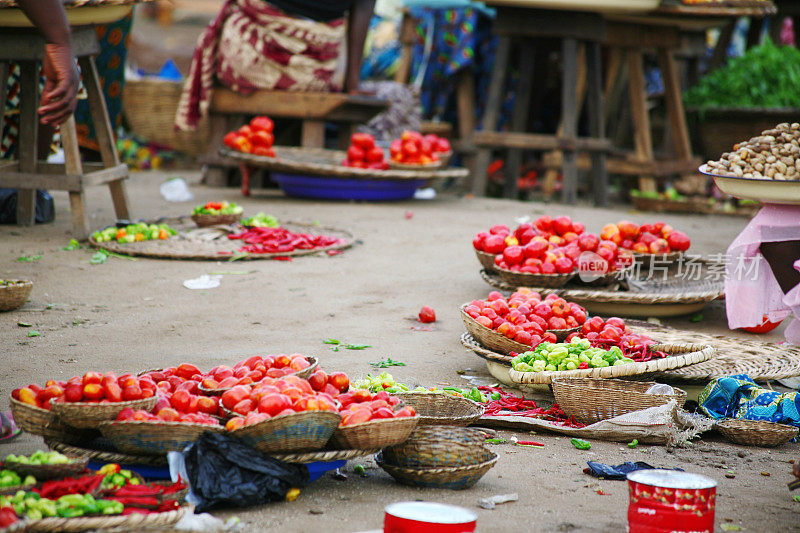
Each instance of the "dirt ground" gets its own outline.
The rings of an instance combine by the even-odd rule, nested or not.
[[[589,230],[598,231],[603,223],[628,217],[640,223],[654,218],[640,213],[484,199],[467,199],[444,195],[434,200],[382,205],[291,200],[263,190],[244,200],[237,191],[197,186],[198,174],[184,173],[196,196],[194,203],[169,204],[158,194],[158,186],[169,174],[137,173],[128,182],[134,215],[145,218],[188,213],[193,205],[214,199],[241,201],[247,213],[268,212],[283,220],[308,221],[350,229],[361,240],[357,246],[336,257],[301,257],[293,261],[205,262],[110,258],[106,264],[90,265],[90,250],[62,251],[70,238],[67,195],[56,193],[57,222],[32,228],[0,227],[0,276],[35,280],[30,301],[20,310],[0,315],[3,349],[0,371],[0,397],[18,386],[56,376],[65,379],[88,370],[136,371],[191,361],[205,368],[257,353],[298,352],[317,356],[326,369],[344,370],[355,379],[373,370],[367,362],[390,357],[408,364],[390,370],[399,381],[467,385],[456,371],[468,369],[486,375],[483,361],[460,345],[459,305],[491,290],[478,276],[478,264],[470,246],[471,235],[498,222],[513,224],[516,216],[564,213],[585,222]],[[799,505],[785,486],[791,478],[789,460],[799,455],[797,443],[772,450],[736,447],[713,436],[671,453],[661,446],[640,446],[635,449],[595,440],[590,451],[575,450],[566,438],[543,433],[535,437],[546,445],[542,450],[495,445],[500,461],[477,485],[468,491],[420,490],[399,486],[369,459],[348,464],[349,479],[341,481],[327,475],[307,488],[295,502],[220,513],[240,516],[249,531],[361,531],[381,528],[384,505],[401,500],[428,500],[461,505],[478,512],[479,531],[622,531],[626,525],[627,491],[624,481],[598,481],[582,473],[586,460],[606,462],[639,461],[708,475],[718,481],[717,530],[725,523],[749,531],[783,531],[797,529]],[[690,235],[697,253],[721,253],[746,223],[742,218],[702,216],[659,216]],[[670,326],[725,333],[724,307],[716,303],[705,310],[701,323],[683,318],[669,321]],[[98,186],[86,194],[93,226],[100,227],[113,222],[108,193]],[[434,332],[412,331],[410,320],[423,304],[434,306],[439,319]],[[181,281],[212,272],[229,272],[215,290],[187,290]],[[488,511],[476,507],[478,498],[517,491],[521,500]],[[0,444],[0,454],[30,452],[43,445],[41,439],[25,435],[12,443]],[[328,337],[374,346],[368,350],[333,352],[321,341]],[[41,336],[28,339],[28,329],[16,326],[19,320],[32,323]],[[367,464],[366,478],[352,473],[353,464]],[[17,262],[23,255],[42,255],[37,262]],[[776,331],[765,338],[781,340]]]

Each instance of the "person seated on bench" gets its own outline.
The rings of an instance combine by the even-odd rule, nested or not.
[[[352,92],[357,89],[364,44],[375,2],[371,0],[226,0],[217,18],[205,29],[198,42],[176,115],[176,126],[183,130],[193,130],[208,111],[214,84],[219,83],[244,94],[259,90],[314,91],[331,92],[343,91]],[[346,43],[347,56],[346,69],[343,78],[338,70],[342,48]],[[347,25],[344,17],[348,13]]]

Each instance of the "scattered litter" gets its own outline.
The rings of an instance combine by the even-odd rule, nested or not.
[[[194,197],[188,187],[187,183],[181,178],[173,178],[160,185],[160,193],[165,200],[171,202],[184,202],[191,201]]]
[[[355,465],[353,468],[354,473],[359,475],[366,478],[366,474],[365,469],[363,465]]]
[[[180,531],[187,531],[201,533],[231,532],[239,530],[240,520],[238,517],[232,517],[224,522],[220,519],[208,513],[203,513],[197,514],[191,513],[187,513],[176,523],[170,528]]]
[[[39,332],[35,330],[32,330],[27,333],[27,337],[36,337],[40,336],[40,334]]]
[[[502,438],[489,438],[484,441],[488,444],[502,444],[507,442],[506,439]]]
[[[345,343],[337,339],[328,338],[322,341],[326,344],[332,345],[332,351],[338,351],[343,348],[350,350],[360,350],[365,349],[371,347],[371,345],[363,344],[357,344]]]
[[[341,468],[336,468],[331,474],[331,475],[334,479],[343,481],[348,479],[348,476],[343,472],[342,472]]]
[[[83,248],[83,246],[75,239],[71,239],[67,245],[61,248],[63,250],[68,251],[72,251]]]
[[[572,438],[570,442],[576,448],[580,450],[589,450],[591,447],[591,443],[587,441],[582,439]]]
[[[17,323],[18,327],[32,327],[33,325],[33,324],[21,321],[18,321]]]
[[[730,473],[726,473],[725,476],[727,478],[732,479],[736,477],[735,474]]]
[[[132,261],[137,261],[137,259],[133,257],[127,256],[119,254],[100,249],[91,257],[90,262],[92,264],[102,264],[106,262],[109,257],[115,257],[125,259]]]
[[[21,256],[16,259],[17,262],[36,262],[42,258],[42,255],[27,255],[25,256]]]
[[[741,531],[742,529],[739,525],[726,523],[724,523],[720,526],[723,531]]]
[[[605,492],[601,489],[597,489],[595,492],[599,495],[609,495],[609,494]]]
[[[697,313],[690,318],[690,321],[694,323],[701,322],[703,319],[703,314],[701,313]]]
[[[519,498],[517,493],[512,493],[508,494],[504,494],[491,496],[492,497],[482,498],[478,500],[478,506],[484,509],[493,510],[495,506],[500,504],[518,501]]]
[[[794,495],[793,498],[794,501],[796,502],[800,502],[800,495]]]
[[[546,446],[542,443],[535,441],[525,441],[519,440],[515,443],[520,446],[539,447],[543,447]]]
[[[404,215],[406,220],[413,218],[413,214],[414,215],[412,211],[406,211]]]
[[[183,282],[183,286],[189,289],[196,290],[216,288],[220,285],[222,277],[221,275],[207,275],[205,274],[197,278],[186,280]]]
[[[436,330],[437,329],[433,326],[411,326],[410,329],[415,331],[432,332]]]
[[[768,472],[761,472],[761,475],[766,477],[770,477],[772,475]]]
[[[414,194],[414,199],[421,200],[430,200],[436,198],[437,194],[435,189],[429,187],[427,188],[421,188],[416,190]]]
[[[319,515],[324,514],[324,511],[320,509],[310,509],[309,512],[310,514],[315,515]]]
[[[406,364],[402,362],[393,360],[391,358],[387,358],[386,360],[370,362],[369,364],[374,367],[379,368],[385,368],[395,366],[406,366]]]
[[[614,466],[593,461],[587,461],[588,467],[584,469],[584,473],[601,479],[618,480],[625,480],[628,473],[640,470],[647,470],[656,468],[644,462],[626,462]],[[683,471],[680,469],[673,469],[679,471]]]

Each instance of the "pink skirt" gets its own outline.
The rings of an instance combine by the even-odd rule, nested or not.
[[[759,326],[765,317],[771,321],[780,321],[793,314],[790,324],[785,331],[786,341],[800,346],[800,284],[784,295],[766,260],[759,251],[760,243],[800,240],[800,206],[790,206],[770,204],[762,208],[728,248],[726,259],[725,293],[728,324],[731,329]],[[800,256],[794,264],[794,268],[800,270]]]

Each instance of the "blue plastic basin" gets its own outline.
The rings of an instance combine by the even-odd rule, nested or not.
[[[412,198],[416,190],[425,185],[425,180],[377,180],[327,177],[321,176],[293,175],[274,172],[270,176],[275,180],[286,195],[294,197],[336,200],[395,201]]]

